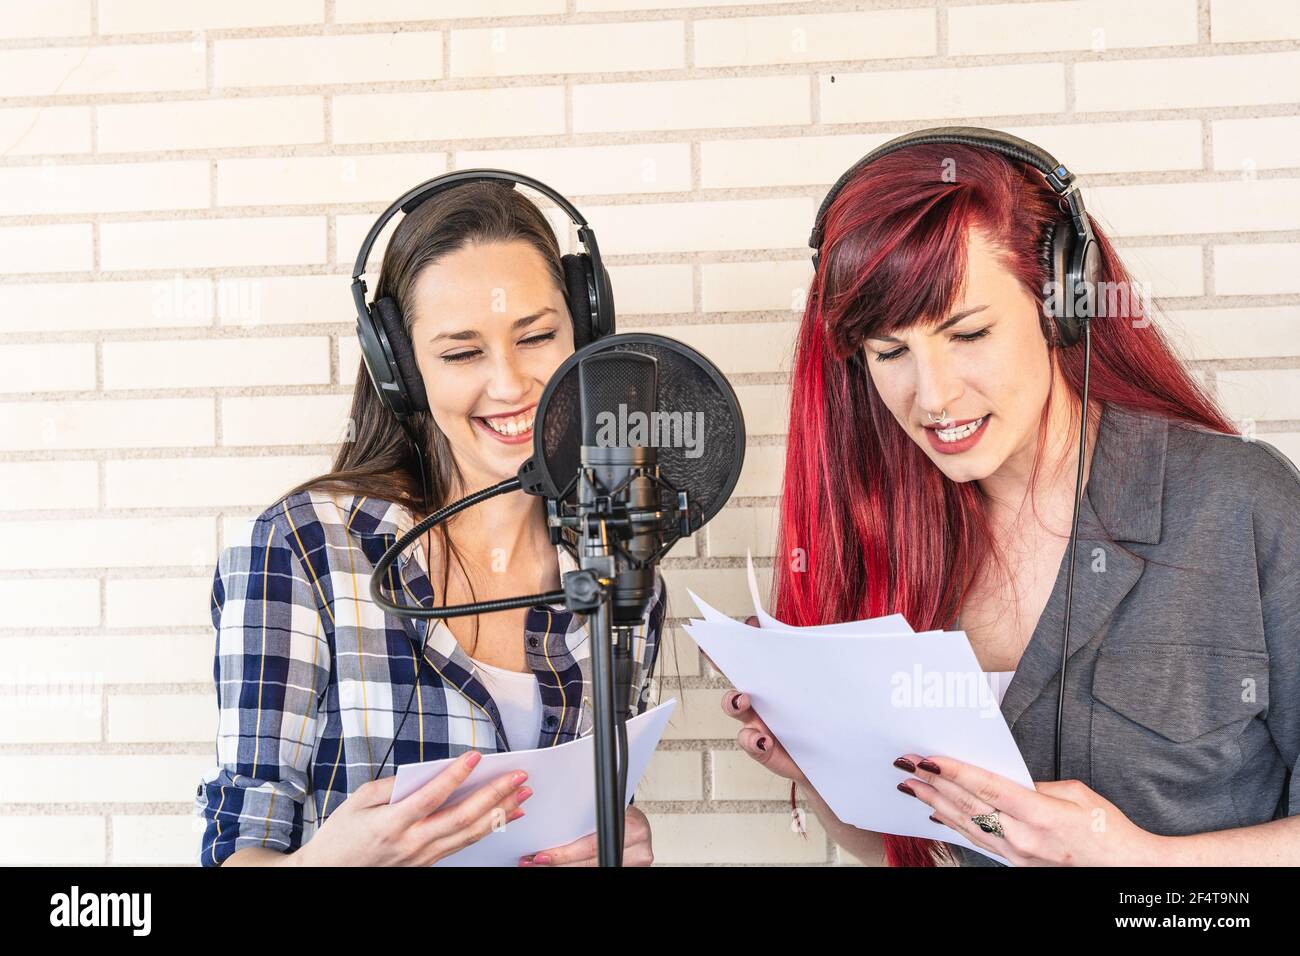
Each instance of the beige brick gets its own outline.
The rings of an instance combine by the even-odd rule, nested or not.
[[[211,630],[202,636],[175,635],[161,636],[133,634],[129,636],[96,635],[81,637],[54,636],[26,637],[6,637],[4,646],[30,671],[38,674],[63,673],[88,673],[96,675],[105,685],[121,683],[142,684],[201,683],[211,686],[214,660],[214,639]]]
[[[1080,62],[1075,65],[1075,109],[1081,112],[1124,110],[1145,110],[1291,103],[1300,98],[1300,52],[1280,52],[1179,58],[1160,57],[1129,61]]]
[[[720,705],[724,691],[721,687],[701,689],[686,689],[681,692],[678,706],[664,731],[663,740],[728,740],[733,739],[740,726],[722,710]],[[675,689],[670,696],[678,697]]]
[[[692,813],[648,814],[653,834],[656,863],[671,865],[706,864],[809,864],[826,862],[828,852],[825,832],[814,815],[809,814],[806,823],[807,839],[792,831],[790,813],[751,814],[721,813],[696,814]]]
[[[450,76],[504,76],[542,74],[622,72],[679,68],[685,66],[685,43],[684,24],[680,21],[644,21],[633,23],[589,24],[554,26],[497,27],[453,30],[450,35]]]
[[[694,751],[668,751],[660,749],[653,754],[651,761],[635,793],[637,801],[703,800],[703,783],[702,754]]]
[[[108,716],[106,740],[110,742],[210,742],[216,738],[218,711],[215,694],[115,694],[108,694]],[[168,719],[164,723],[158,719],[160,714],[166,714]]]
[[[69,693],[57,684],[24,685],[20,679],[15,686],[5,687],[0,696],[0,744],[37,744],[99,742],[102,737],[101,724],[102,700],[100,694],[81,691]]]
[[[724,614],[741,616],[753,614],[753,604],[749,593],[745,568],[680,568],[665,576],[671,605],[675,616],[688,617],[700,617],[700,611],[688,592],[693,591],[711,606]],[[770,568],[756,568],[761,595],[767,593],[767,582],[771,575]]]
[[[159,802],[192,803],[197,784],[209,769],[213,758],[210,754],[118,755],[18,755],[0,754],[0,803],[14,802],[44,804],[82,803],[152,803]]]
[[[1193,118],[1128,122],[1080,123],[1006,127],[1006,131],[1039,145],[1078,174],[1089,174],[1197,169],[1202,168],[1201,123]]]
[[[219,311],[222,325],[240,326],[355,323],[355,317],[348,289],[350,278],[342,275],[323,275],[225,279],[218,284],[219,301],[227,306]]]
[[[1210,35],[1213,42],[1273,41],[1300,38],[1300,7],[1289,3],[1278,3],[1271,0],[1210,0]]]
[[[214,85],[219,88],[293,86],[320,86],[381,81],[386,82],[440,79],[442,59],[442,36],[440,32],[386,32],[371,34],[352,34],[322,37],[285,37],[221,40],[214,43]]]
[[[1082,2],[1046,2],[1027,7],[1017,4],[954,7],[948,10],[948,52],[952,55],[1015,53],[1035,53],[1058,50],[1079,50],[1099,52],[1128,47],[1144,47],[1195,44],[1198,38],[1196,0],[1151,0],[1139,6],[1117,0],[1086,0]]]
[[[881,143],[893,138],[893,133],[839,136],[803,136],[712,140],[701,143],[701,183],[704,188],[766,187],[833,183],[842,172]]]
[[[748,6],[761,6],[767,4],[785,3],[787,0],[577,0],[576,8],[579,12],[596,11],[654,10],[664,8],[674,9],[681,8],[719,7],[743,5]]]
[[[0,20],[0,38],[9,39],[44,37],[82,36],[91,33],[91,0],[45,0],[37,4],[23,4],[20,12],[14,4]]]
[[[802,257],[797,259],[773,262],[716,263],[702,265],[702,312],[786,311],[797,317],[803,314],[808,286],[814,276],[810,258]]]
[[[341,336],[338,345],[338,354],[339,380],[341,385],[354,385],[358,378],[366,374],[361,368],[361,355],[359,342],[355,336]]]
[[[783,435],[788,427],[789,407],[789,396],[788,385],[742,385],[735,388],[745,421],[747,433],[751,435]]]
[[[0,553],[0,570],[188,565],[197,570],[215,562],[215,521],[211,518],[104,518],[19,521],[5,522],[5,535],[12,548]]]
[[[766,496],[776,496],[780,494],[782,485],[786,450],[784,445],[750,445],[746,448],[745,461],[741,474],[733,493],[733,497]]]
[[[105,863],[105,825],[103,817],[83,815],[53,816],[10,815],[0,817],[0,866],[85,866]]]
[[[206,572],[197,576],[160,578],[124,578],[110,579],[106,582],[105,623],[107,627],[154,627],[207,626],[211,624],[211,599],[213,582],[211,573]]]
[[[1268,357],[1293,353],[1300,338],[1300,310],[1293,306],[1229,309],[1191,309],[1166,313],[1164,324],[1184,355],[1193,360]]]
[[[0,403],[0,450],[36,450],[110,448],[187,447],[214,444],[214,401],[206,398],[181,399],[151,399]]]
[[[63,509],[94,508],[97,504],[97,476],[96,463],[92,461],[10,462],[0,464],[0,510]]]
[[[786,371],[790,370],[796,324],[784,322],[756,323],[696,324],[661,326],[646,329],[682,342],[700,352],[726,375],[774,371]]]
[[[135,281],[105,281],[66,283],[22,283],[0,284],[0,314],[5,314],[4,327],[7,332],[45,332],[92,329],[154,328],[205,325],[212,323],[213,299],[211,281],[207,279],[183,279],[178,275],[170,279]]]
[[[99,580],[91,578],[21,578],[0,580],[0,628],[19,628],[94,627],[100,623],[100,595]],[[0,466],[0,475],[12,469],[14,465]]]
[[[569,198],[614,193],[652,193],[685,191],[691,188],[690,149],[686,143],[635,143],[637,144],[504,150],[472,150],[455,153],[455,165],[457,169],[480,168],[499,168],[525,171]]]
[[[0,345],[0,393],[87,390],[95,388],[95,349],[91,343],[64,344]]]
[[[92,232],[89,224],[62,224],[52,225],[0,227],[0,273],[57,272],[90,270],[92,263]]]
[[[777,523],[777,512],[775,508],[733,506],[724,508],[707,526],[710,556],[743,556],[750,551],[756,556],[770,556],[774,553]]]
[[[228,398],[221,401],[222,429],[222,444],[228,446],[255,445],[336,445],[344,433],[351,402],[351,395],[313,395],[309,396],[260,396],[256,398]]]
[[[107,270],[208,268],[319,263],[325,261],[325,218],[304,216],[300,217],[126,222],[105,223],[100,227],[102,267]]]
[[[1300,218],[1300,179],[1273,179],[1262,181],[1191,183],[1163,183],[1139,185],[1098,187],[1089,190],[1087,199],[1089,212],[1107,225],[1111,236],[1259,231],[1291,229]]]
[[[329,384],[329,341],[326,337],[294,338],[244,338],[234,339],[103,343],[104,389],[221,387],[228,386]]]
[[[1215,246],[1213,252],[1215,275],[1215,293],[1221,295],[1282,294],[1300,292],[1300,245],[1292,243],[1254,243],[1245,245]],[[1293,348],[1285,351],[1295,352]]]
[[[936,52],[936,15],[933,10],[906,9],[859,12],[696,20],[694,27],[694,63],[699,67],[744,66],[843,60],[860,60],[928,56]]]
[[[105,462],[106,504],[109,508],[201,507],[232,504],[249,506],[268,503],[292,486],[329,469],[330,458],[326,456],[243,456],[239,457],[201,457],[117,460]]]
[[[1222,170],[1239,170],[1244,178],[1252,175],[1256,169],[1288,168],[1296,165],[1295,144],[1300,141],[1300,116],[1279,116],[1214,121],[1211,125],[1215,168]]]
[[[403,183],[412,185],[446,172],[446,154],[428,154],[312,157],[286,157],[267,159],[230,159],[218,161],[217,204],[225,206],[376,202],[393,199]]]
[[[659,681],[660,699],[666,699],[679,696],[681,692],[677,684],[677,678],[697,676],[701,673],[698,648],[692,639],[677,625],[671,625],[668,630],[656,664],[656,675]],[[668,609],[670,616],[676,613],[677,608],[673,607]]]
[[[100,152],[110,153],[140,151],[193,150],[312,143],[321,143],[324,138],[324,108],[322,96],[283,96],[97,106],[97,145]]]
[[[576,132],[639,130],[668,130],[798,124],[810,122],[809,79],[801,76],[756,77],[576,85],[573,90],[573,125]]]
[[[646,314],[688,313],[693,310],[693,299],[691,267],[687,265],[662,264],[639,266],[607,266],[614,291],[619,321],[627,316]]]
[[[205,54],[202,45],[178,43],[5,50],[5,69],[0,74],[0,96],[13,97],[123,93],[202,89],[205,84]]]
[[[111,863],[115,865],[154,866],[197,865],[200,849],[200,842],[205,820],[197,814],[173,815],[144,814],[138,815],[115,814],[111,819],[113,846]]]
[[[790,781],[773,773],[740,749],[710,751],[712,790],[710,795],[713,800],[789,800]]]
[[[1065,109],[1065,73],[1063,65],[1050,63],[998,66],[826,74],[819,77],[822,122],[833,123],[903,121],[930,118],[1060,112]]]
[[[520,15],[561,13],[566,11],[565,0],[335,0],[335,20],[340,23],[373,22],[395,22],[417,20],[432,20],[456,18],[482,18]]]
[[[638,204],[587,208],[584,213],[599,235],[602,252],[618,250],[617,254],[783,248],[801,243],[805,228],[812,220],[815,210],[812,198],[801,198]]]
[[[1268,369],[1220,371],[1216,373],[1218,396],[1230,416],[1238,422],[1249,420],[1300,420],[1300,369]]]
[[[47,153],[89,153],[91,148],[91,108],[78,107],[23,107],[0,109],[0,155],[19,156]]]
[[[209,204],[209,166],[205,161],[190,162],[81,165],[63,165],[47,164],[40,167],[18,167],[0,168],[0,215],[40,215],[206,208]]]
[[[335,95],[333,111],[333,136],[336,143],[364,143],[467,139],[559,134],[565,131],[564,91],[561,86],[533,88],[511,88],[433,92]]]
[[[165,0],[98,0],[98,28],[103,34],[150,33],[180,31],[200,32],[209,30],[320,23],[324,21],[324,0],[278,0],[274,4],[258,0],[224,0],[219,4],[180,4]]]
[[[1195,245],[1177,246],[1124,246],[1118,250],[1120,257],[1137,283],[1147,283],[1151,297],[1157,298],[1202,296],[1205,290],[1205,282],[1202,247]]]
[[[1276,448],[1289,458],[1291,462],[1300,468],[1300,433],[1294,432],[1287,433],[1269,432],[1257,436],[1257,440],[1263,441]]]

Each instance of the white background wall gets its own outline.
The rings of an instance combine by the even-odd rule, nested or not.
[[[783,448],[786,369],[810,267],[804,245],[817,204],[839,172],[872,146],[908,129],[955,123],[1003,127],[1038,142],[1080,171],[1088,203],[1169,313],[1180,346],[1237,419],[1300,460],[1300,4],[1270,0],[1126,0],[1090,2],[709,3],[686,0],[205,0],[0,1],[0,629],[0,833],[0,862],[149,863],[193,861],[199,836],[188,810],[215,736],[209,584],[227,529],[329,462],[359,365],[346,275],[362,234],[379,210],[410,185],[448,169],[496,164],[538,176],[574,199],[596,229],[614,275],[622,327],[660,330],[702,348],[734,381],[751,432],[747,468],[732,505],[670,565],[674,612],[689,614],[688,586],[741,614],[745,547],[770,555]],[[734,724],[717,707],[723,683],[678,632],[676,648],[686,703],[637,798],[652,817],[657,859],[675,863],[839,863],[816,824],[806,842],[789,833],[783,786],[733,747]]]

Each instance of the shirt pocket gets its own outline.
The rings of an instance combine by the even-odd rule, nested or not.
[[[1102,645],[1092,677],[1091,786],[1118,806],[1139,825],[1167,834],[1205,830],[1205,822],[1193,819],[1202,814],[1237,816],[1232,804],[1230,782],[1244,758],[1239,740],[1247,724],[1267,711],[1268,702],[1268,654],[1261,652],[1194,645],[1160,644]]]

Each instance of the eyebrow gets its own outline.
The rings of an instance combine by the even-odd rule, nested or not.
[[[935,329],[931,334],[939,334],[963,319],[986,309],[988,305],[979,305],[961,312],[955,313]],[[871,340],[892,342],[901,344],[901,340],[893,336],[886,335],[870,336]]]
[[[462,340],[474,340],[481,337],[479,331],[471,329],[448,333],[441,333],[430,339],[430,343],[434,343],[443,339]],[[530,324],[548,313],[556,312],[558,310],[548,306],[538,311],[514,320],[511,326],[511,332],[516,331]]]

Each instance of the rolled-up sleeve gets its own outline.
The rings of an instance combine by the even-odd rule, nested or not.
[[[289,853],[302,843],[304,807],[310,787],[309,774],[317,732],[318,704],[329,678],[332,658],[318,603],[318,589],[270,510],[252,523],[221,553],[214,577],[211,608],[216,640],[214,670],[218,715],[216,766],[205,774],[196,792],[196,811],[204,820],[199,863],[217,867],[237,850],[258,845]]]

